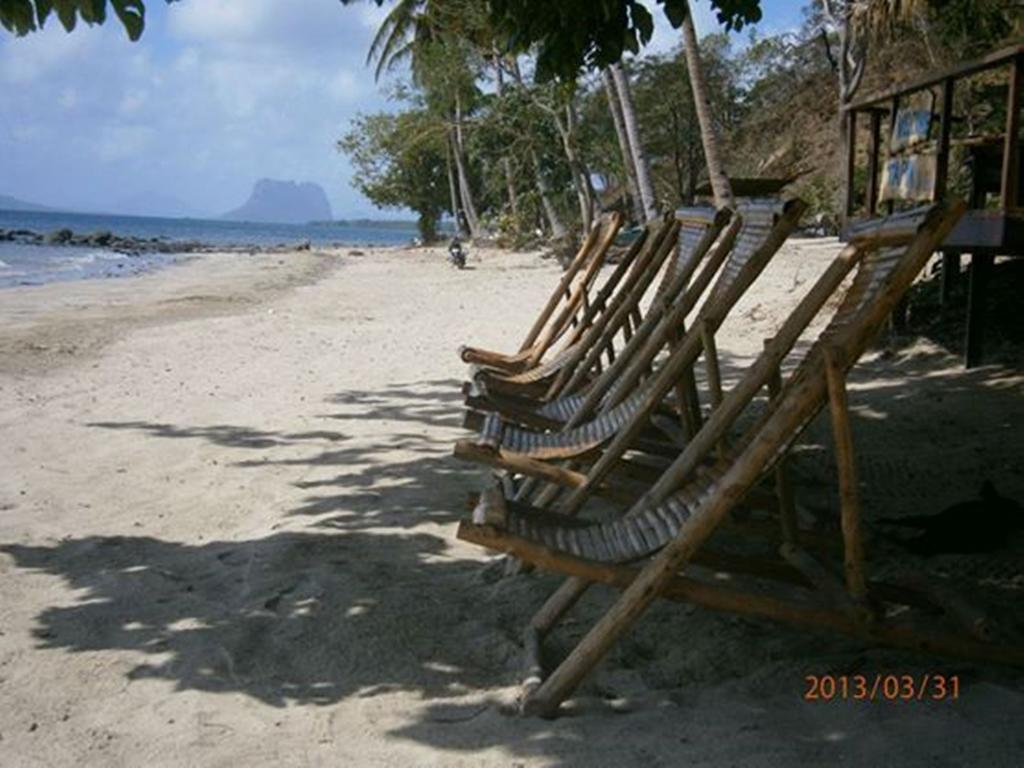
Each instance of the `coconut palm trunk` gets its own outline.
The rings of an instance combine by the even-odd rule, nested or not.
[[[638,190],[641,200],[645,221],[650,221],[657,216],[657,206],[651,176],[649,163],[642,142],[629,82],[620,62],[609,66],[616,88],[624,126],[632,156]]]
[[[447,176],[450,198],[450,203],[452,214],[455,224],[456,236],[467,236],[468,234],[465,229],[463,219],[461,215],[461,206],[455,178],[455,171],[453,166],[451,142],[449,141],[445,143],[446,151],[445,155]]]
[[[553,115],[553,121],[560,138],[567,161],[573,176],[573,180],[581,215],[581,222],[584,232],[588,232],[593,222],[594,207],[593,190],[589,177],[589,171],[577,151],[575,144],[575,116],[571,105],[567,105],[565,109],[565,121],[561,119],[556,111]]]
[[[733,206],[735,202],[730,182],[721,157],[720,140],[707,92],[700,59],[699,46],[691,12],[688,7],[682,26],[685,55],[701,136],[710,181],[716,207]]]
[[[645,218],[643,205],[638,188],[633,154],[625,128],[613,77],[610,71],[606,68],[602,73],[602,78],[609,107],[624,167],[629,200],[634,220],[641,221]]]
[[[463,210],[471,237],[476,238],[481,235],[479,221],[474,201],[465,162],[462,129],[462,119],[461,98],[457,92],[455,98],[453,152],[456,167],[458,184]]]
[[[511,161],[508,156],[503,156],[502,163],[510,212],[518,223],[519,215],[518,198]],[[502,67],[502,60],[496,46],[493,49],[493,58],[496,76],[496,88],[499,99],[504,96],[504,73]]]

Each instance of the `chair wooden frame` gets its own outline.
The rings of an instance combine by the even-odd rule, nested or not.
[[[523,712],[550,717],[610,648],[658,597],[688,601],[711,608],[777,620],[808,628],[834,630],[874,643],[1007,664],[1024,664],[1024,648],[993,643],[985,639],[985,621],[965,601],[950,599],[945,588],[921,590],[872,582],[865,574],[854,456],[844,380],[927,261],[963,214],[963,204],[945,201],[918,212],[860,226],[852,234],[847,260],[857,259],[858,272],[832,322],[784,386],[768,383],[775,393],[765,414],[750,431],[734,456],[722,456],[710,468],[700,471],[730,414],[731,399],[743,399],[743,381],[726,398],[696,439],[655,487],[622,520],[610,524],[617,538],[605,540],[609,558],[594,557],[595,526],[548,513],[549,535],[532,529],[529,536],[504,528],[521,513],[513,509],[482,510],[489,524],[461,523],[458,537],[570,576],[533,618],[524,636],[529,680],[524,686]],[[725,565],[731,570],[809,588],[820,602],[797,601],[722,586],[680,574],[684,567],[715,555],[703,549],[708,538],[760,480],[782,465],[786,453],[812,418],[826,406],[831,414],[838,466],[844,562],[842,576],[836,576],[803,547],[793,524],[782,515],[782,564],[765,565],[735,557]],[[593,582],[623,589],[615,603],[552,674],[541,680],[539,644]],[[943,627],[927,628],[916,616],[913,622],[886,618],[874,610],[874,601],[937,609],[962,628],[958,633]],[[757,379],[757,385],[777,367],[773,340],[745,379]],[[684,502],[686,514],[672,512],[672,499]],[[639,567],[627,563],[658,552]],[[667,530],[658,530],[654,522],[660,515]],[[589,534],[591,546],[578,544]],[[816,292],[830,293],[820,282]]]
[[[581,308],[587,304],[589,292],[623,223],[622,215],[616,212],[607,216],[591,229],[523,341],[518,352],[511,355],[464,345],[459,351],[464,362],[514,371],[535,365],[553,344],[571,327]]]

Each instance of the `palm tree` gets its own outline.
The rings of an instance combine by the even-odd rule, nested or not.
[[[721,158],[720,140],[708,97],[700,59],[698,41],[690,10],[688,6],[682,24],[685,57],[695,105],[708,172],[716,207],[734,206],[735,202],[730,182]]]
[[[637,183],[633,152],[630,146],[624,123],[614,80],[608,67],[602,71],[602,79],[614,127],[622,158],[629,198],[632,206],[633,216],[636,221],[644,220],[644,210]]]
[[[657,216],[657,204],[651,179],[649,162],[643,148],[629,82],[620,62],[609,67],[618,96],[619,106],[621,108],[623,125],[627,137],[636,178],[637,187],[641,200],[645,221],[650,221]]]
[[[450,162],[454,164],[456,193],[453,214],[460,228],[464,220],[470,236],[476,238],[482,234],[465,157],[464,124],[464,102],[468,91],[473,90],[473,77],[465,72],[468,68],[464,39],[468,36],[469,26],[477,16],[474,12],[474,0],[435,2],[428,0],[400,0],[385,18],[372,41],[367,57],[368,64],[376,61],[375,78],[403,62],[409,62],[413,82],[439,98],[450,124],[448,135]]]

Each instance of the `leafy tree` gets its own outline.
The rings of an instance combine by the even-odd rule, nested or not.
[[[65,29],[70,32],[75,28],[79,19],[88,24],[101,24],[107,19],[107,0],[0,0],[0,23],[5,29],[18,35],[24,35],[42,28],[51,15],[55,14]],[[141,35],[144,27],[145,9],[143,0],[110,0],[110,5],[131,40],[137,40]],[[169,3],[177,0],[165,0]]]
[[[448,196],[446,174],[446,139],[443,129],[439,130],[435,117],[422,107],[397,114],[382,113],[359,116],[336,146],[350,157],[356,172],[353,182],[357,189],[376,205],[385,208],[409,208],[417,213],[420,236],[426,243],[437,238],[437,221],[448,208]]]

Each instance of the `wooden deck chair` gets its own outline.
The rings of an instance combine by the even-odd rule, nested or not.
[[[514,372],[490,368],[478,368],[471,372],[472,390],[516,396],[543,397],[554,377],[567,368],[576,366],[594,343],[608,331],[609,345],[604,351],[610,362],[616,354],[614,340],[621,333],[626,343],[632,335],[642,298],[672,252],[679,225],[672,219],[665,217],[645,227],[641,235],[605,282],[573,329],[565,334],[562,348],[549,359],[538,361],[537,365]],[[597,355],[597,367],[601,365],[604,355]]]
[[[464,362],[516,371],[535,365],[549,348],[570,328],[580,309],[587,301],[589,292],[622,225],[622,215],[616,212],[603,218],[589,233],[525,338],[516,354],[508,354],[466,346],[460,348],[460,355]]]
[[[856,473],[846,397],[845,376],[883,327],[890,313],[962,214],[963,204],[946,202],[854,228],[849,247],[793,315],[823,306],[854,262],[856,273],[827,327],[732,454],[712,460],[711,451],[738,405],[778,367],[781,357],[774,341],[718,407],[699,435],[653,488],[620,519],[607,523],[592,523],[509,505],[493,495],[484,498],[477,511],[488,524],[461,523],[458,536],[570,577],[535,616],[525,636],[529,675],[522,707],[525,713],[551,716],[618,639],[658,597],[692,602],[711,608],[777,620],[807,628],[835,630],[874,643],[1000,663],[1024,665],[1024,649],[985,641],[976,611],[939,589],[921,591],[868,580],[865,574]],[[803,547],[785,505],[781,510],[783,563],[710,556],[716,568],[788,585],[784,596],[746,590],[679,573],[690,563],[701,563],[704,543],[760,480],[776,468],[809,422],[826,406],[830,409],[838,464],[841,526],[844,549],[843,577],[837,576]],[[538,650],[542,640],[590,585],[598,581],[624,590],[621,596],[551,675],[541,681]],[[938,610],[963,629],[928,628],[914,608]],[[885,603],[910,609],[898,613],[875,610]],[[628,564],[645,559],[640,568]],[[797,587],[804,595],[791,597]]]
[[[646,228],[647,240],[629,274],[610,298],[599,295],[560,352],[551,359],[531,369],[514,374],[484,370],[474,377],[473,393],[486,392],[491,395],[535,398],[546,402],[556,398],[571,383],[575,390],[592,375],[600,372],[605,357],[610,365],[616,360],[615,340],[620,333],[626,346],[643,323],[642,301],[664,262],[669,260],[656,294],[663,294],[676,283],[685,286],[732,216],[727,209],[694,208],[678,212]],[[603,308],[603,314],[595,319],[588,316]],[[608,281],[615,291],[614,275]]]
[[[665,316],[674,313],[675,321],[681,326],[686,316],[695,306],[730,252],[740,230],[741,219],[727,209],[690,208],[677,211],[676,218],[680,225],[678,250],[658,289],[656,296],[625,346],[595,381],[589,379],[591,372],[600,366],[600,356],[611,346],[614,333],[614,322],[591,344],[580,364],[563,368],[542,397],[488,391],[486,382],[475,382],[466,392],[465,404],[468,409],[463,426],[477,432],[482,429],[487,412],[497,412],[510,421],[538,430],[560,430],[581,408],[587,398],[581,391],[586,386],[593,396],[589,404],[595,404],[623,372],[635,353],[642,349]],[[683,381],[678,389],[692,391],[692,381]],[[693,276],[698,266],[702,269],[691,286]]]
[[[610,442],[614,455],[603,454],[598,462],[602,475],[592,482],[576,483],[584,495],[594,489],[629,449],[638,447],[638,441],[661,402],[689,374],[701,351],[707,347],[709,364],[717,372],[717,358],[710,338],[732,308],[767,265],[798,222],[805,207],[801,201],[744,204],[738,211],[735,242],[696,318],[696,323],[680,340],[675,333],[712,278],[707,272],[718,267],[710,261],[702,274],[671,310],[663,312],[657,325],[622,370],[610,370],[600,385],[590,389],[560,432],[540,432],[519,427],[494,413],[488,415],[477,441],[459,441],[454,449],[456,457],[547,480],[551,469],[545,462],[581,457]],[[658,353],[669,343],[676,347],[641,387],[636,386],[648,371]],[[594,418],[585,419],[596,408],[600,409]]]

